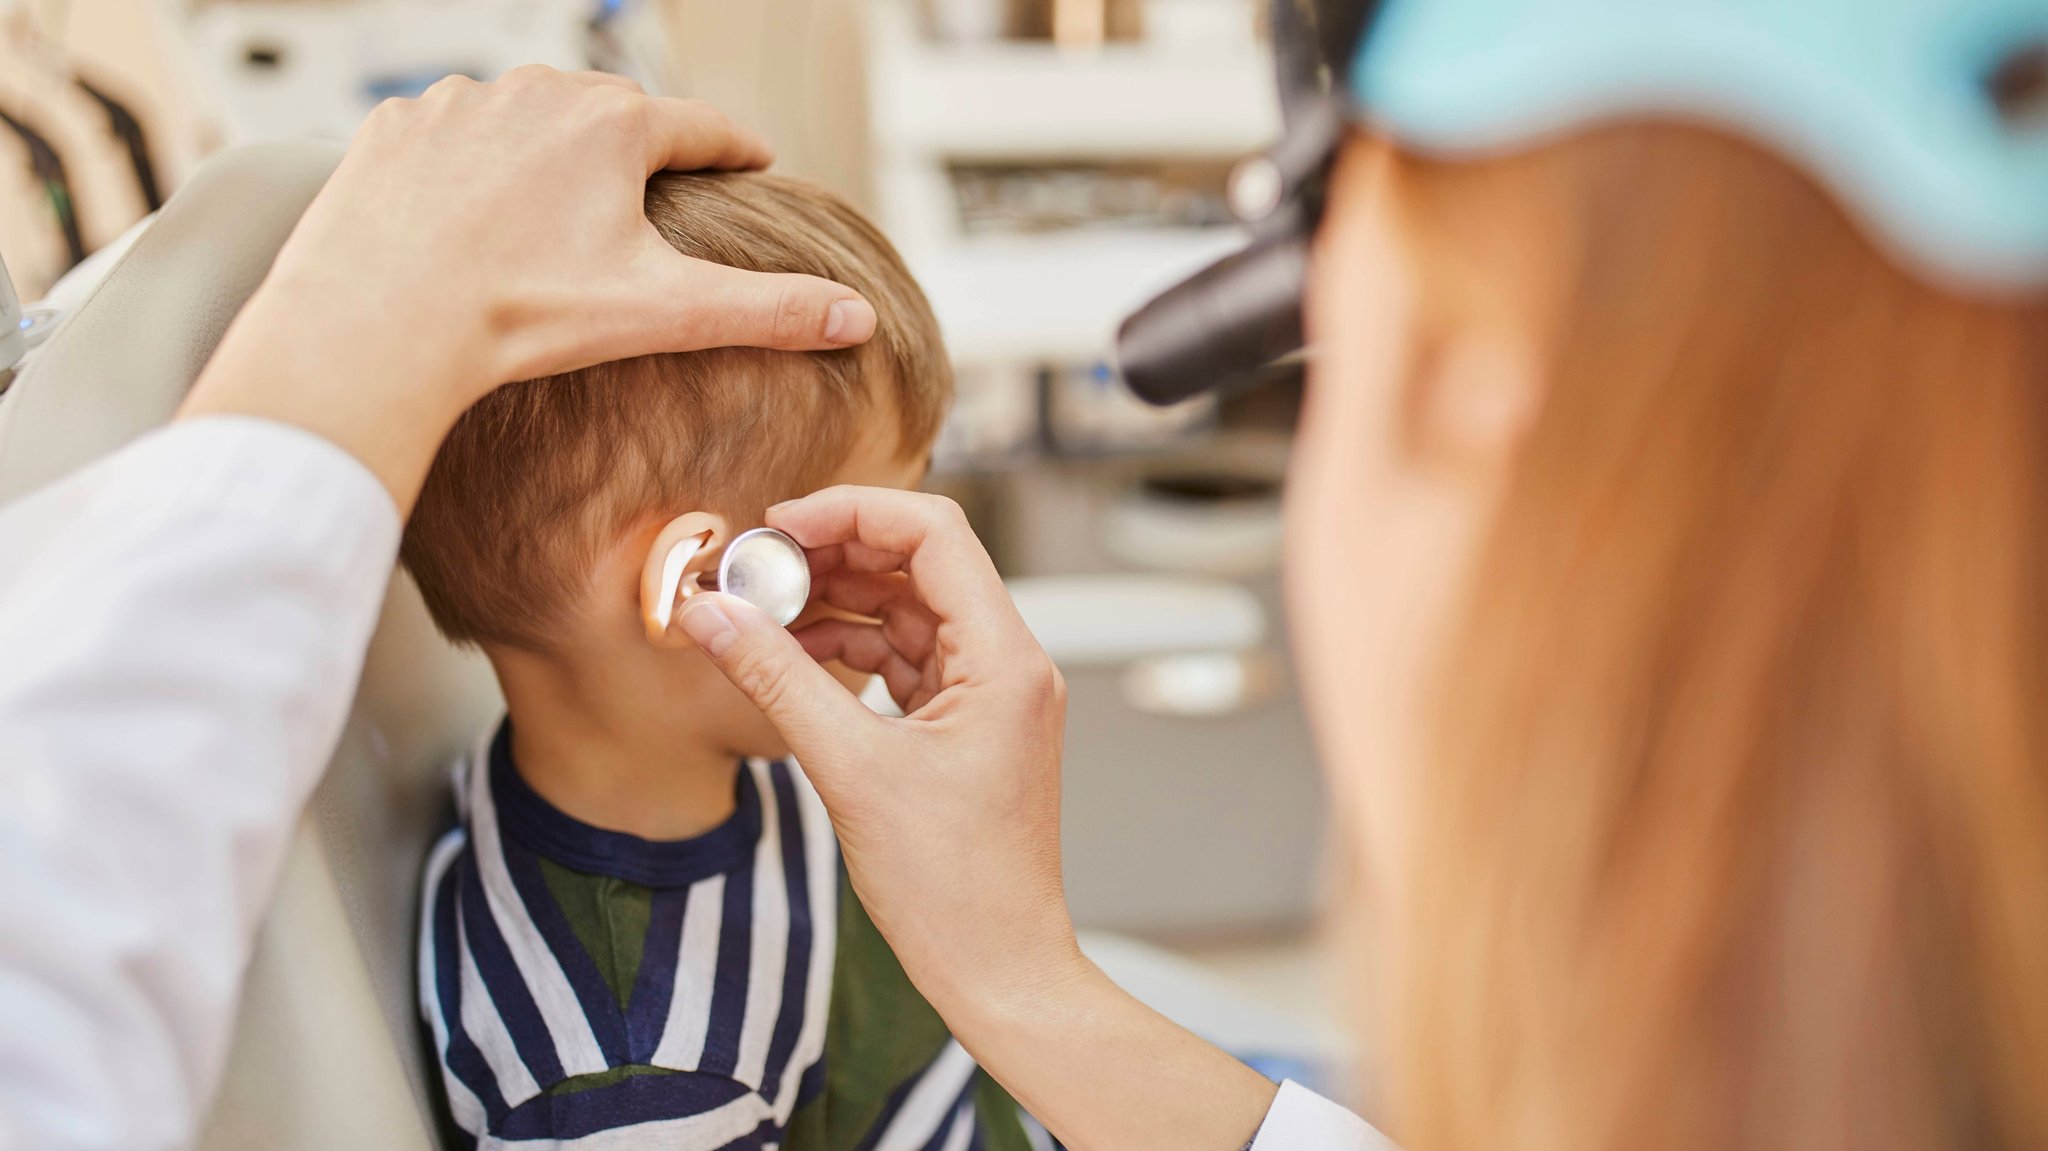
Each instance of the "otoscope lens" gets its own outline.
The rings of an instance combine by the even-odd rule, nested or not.
[[[749,530],[736,537],[723,553],[718,572],[718,589],[754,604],[785,627],[800,615],[809,599],[811,586],[808,560],[802,547],[791,537],[775,529],[763,527]]]

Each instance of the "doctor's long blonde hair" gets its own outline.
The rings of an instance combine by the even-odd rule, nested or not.
[[[1547,350],[1547,391],[1483,553],[1464,625],[1445,663],[1432,759],[1421,770],[1412,920],[1400,926],[1403,997],[1390,1018],[1389,1114],[1410,1151],[1667,1151],[1691,1149],[2048,1147],[2048,305],[2041,294],[1999,300],[1952,294],[1899,270],[1822,190],[1761,149],[1698,129],[1619,126],[1515,157],[1457,165],[1398,159],[1397,196],[1417,252],[1428,311],[1449,321],[1474,310],[1520,316]]]

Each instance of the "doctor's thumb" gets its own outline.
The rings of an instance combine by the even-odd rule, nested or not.
[[[847,734],[878,718],[808,653],[791,634],[750,603],[730,595],[706,591],[688,597],[675,623],[734,685],[765,713],[801,760],[830,757],[843,745]]]

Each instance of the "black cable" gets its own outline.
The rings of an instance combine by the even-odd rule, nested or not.
[[[81,77],[74,77],[76,85],[98,103],[107,114],[111,130],[125,146],[148,211],[154,211],[161,207],[163,202],[157,181],[146,133],[140,122],[125,104]]]
[[[0,122],[20,136],[28,147],[33,171],[41,184],[63,232],[69,257],[68,270],[84,260],[87,252],[79,226],[71,187],[61,157],[45,138],[5,112],[0,110]]]

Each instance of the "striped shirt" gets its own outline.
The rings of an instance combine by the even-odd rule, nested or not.
[[[976,1066],[910,985],[844,881],[830,824],[815,792],[793,761],[748,760],[738,773],[735,814],[692,840],[656,842],[583,824],[548,804],[521,779],[511,760],[509,722],[456,769],[460,823],[430,852],[423,883],[418,990],[455,1125],[475,1146],[658,1147],[668,1151],[960,1151],[1028,1147],[1013,1104]]]

